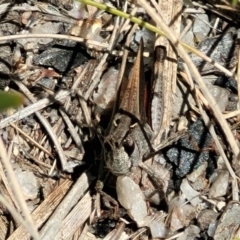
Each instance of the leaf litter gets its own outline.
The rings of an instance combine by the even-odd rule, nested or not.
[[[153,58],[155,37],[152,32],[94,7],[70,0],[44,1],[25,0],[18,4],[0,0],[0,42],[0,88],[5,91],[21,93],[25,98],[22,106],[17,109],[11,108],[1,113],[0,123],[2,144],[0,144],[1,160],[1,232],[0,239],[30,239],[31,234],[36,239],[67,239],[75,237],[82,239],[217,239],[236,239],[240,237],[239,224],[239,201],[238,178],[239,160],[231,149],[233,143],[224,134],[226,130],[221,128],[214,113],[193,76],[182,58],[178,57],[177,84],[172,83],[170,90],[172,105],[168,108],[169,131],[162,130],[162,141],[167,143],[165,148],[155,156],[141,163],[129,174],[117,177],[110,173],[105,164],[108,153],[105,142],[107,129],[126,89],[128,79],[131,73],[140,39],[144,40],[144,71],[146,79],[151,79],[153,74],[152,66],[157,64]],[[232,19],[231,10],[238,14],[239,8],[237,4],[234,8],[229,1],[220,1],[204,4],[200,1],[185,1],[181,8],[181,23],[175,30],[175,36],[179,36],[178,27],[183,34],[182,40],[186,39],[189,44],[225,68],[224,72],[190,52],[190,56],[221,111],[237,144],[239,139],[238,128],[238,84],[235,75],[239,75],[238,58],[238,31],[235,18]],[[131,3],[118,3],[114,1],[105,4],[125,11],[150,22],[155,19],[155,14],[150,18],[144,5],[135,5]],[[154,0],[150,3],[158,11],[162,11]],[[160,111],[160,105],[155,105],[155,112]],[[173,74],[174,70],[169,68],[167,75]],[[179,124],[185,133],[182,138]]]

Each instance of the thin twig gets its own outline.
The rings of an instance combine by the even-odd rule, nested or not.
[[[238,98],[238,107],[236,108],[240,109],[240,49],[239,47],[238,54],[238,63],[237,78],[237,84]]]
[[[11,214],[14,219],[18,222],[33,236],[34,236],[35,239],[40,239],[39,237],[35,235],[34,231],[31,225],[25,221],[24,220],[21,215],[17,213],[15,209],[5,200],[1,194],[0,195],[0,201],[8,210]]]
[[[230,163],[229,162],[225,153],[220,142],[213,126],[210,122],[210,120],[205,111],[203,110],[201,110],[201,113],[206,126],[208,127],[212,137],[213,137],[214,140],[220,154],[222,156],[225,163],[229,172],[233,179],[237,179],[238,178],[235,174],[232,168]]]
[[[62,148],[59,142],[58,141],[57,137],[49,123],[37,110],[35,113],[39,120],[45,128],[48,133],[50,138],[51,138],[56,149],[56,151],[58,155],[61,162],[62,167],[63,171],[72,172],[73,170],[73,169],[68,163]],[[14,82],[18,85],[22,92],[24,92],[28,98],[31,102],[36,103],[37,101],[32,95],[30,91],[21,83],[17,81]]]
[[[9,181],[4,170],[4,168],[2,163],[0,160],[0,176],[3,183],[10,197],[18,211],[20,211],[20,208],[15,195],[14,194],[11,187],[9,183]],[[8,150],[9,154],[8,155],[9,160],[10,158],[12,153],[13,152]],[[11,147],[13,144],[13,140],[10,145]]]
[[[69,131],[76,144],[77,147],[81,150],[81,154],[85,155],[84,154],[84,150],[81,139],[76,131],[74,126],[72,122],[66,113],[61,109],[59,109],[60,112],[64,121],[68,127],[68,131]]]
[[[239,115],[240,115],[240,110],[237,110],[227,113],[224,114],[224,118],[227,119],[235,117]]]
[[[192,21],[191,19],[188,19],[186,20],[187,24],[181,33],[179,37],[179,39],[182,39],[184,35],[188,32],[191,27],[193,22]]]
[[[22,150],[24,153],[25,155],[26,153],[27,157],[34,161],[36,163],[43,166],[44,167],[48,168],[49,169],[53,168],[52,167],[51,165],[47,164],[46,163],[39,160],[34,157],[26,151],[23,149]]]
[[[194,83],[189,72],[188,66],[184,63],[183,65],[188,77],[187,81],[191,88],[191,90],[195,90],[196,96],[195,100],[196,100],[199,110],[205,124],[209,130],[210,133],[212,137],[215,142],[220,154],[224,160],[227,167],[233,179],[237,178],[227,158],[218,138],[212,123],[211,123],[209,118],[206,113],[206,111],[204,111],[201,104],[200,103],[199,99],[201,99],[205,106],[208,107],[208,103],[202,95],[200,91],[196,88],[195,89]]]
[[[234,201],[238,201],[239,203],[239,190],[238,183],[238,179],[234,178],[236,179],[234,179],[230,182],[232,182],[232,200]]]
[[[47,220],[51,215],[55,209],[59,204],[67,193],[73,182],[67,179],[66,179],[55,189],[51,192],[43,202],[33,211],[32,216],[33,219],[37,228],[40,228]],[[14,240],[18,239],[25,240],[29,240],[30,238],[30,234],[22,227],[24,226],[19,226],[11,235],[8,239],[9,240]]]
[[[102,43],[97,41],[91,40],[87,40],[83,38],[68,35],[58,34],[45,34],[41,33],[43,34],[24,34],[5,36],[1,36],[0,38],[0,42],[5,41],[3,42],[7,41],[14,40],[32,38],[46,38],[63,39],[70,40],[78,42],[84,42],[87,44],[96,46],[98,47],[107,48],[110,46],[106,43]]]
[[[92,195],[91,197],[89,190],[85,195],[71,211],[61,223],[61,227],[59,231],[55,237],[54,235],[54,239],[69,239],[73,236],[77,229],[79,229],[89,217],[91,213],[92,203]]]
[[[20,120],[52,104],[57,101],[61,101],[66,98],[66,96],[70,95],[71,93],[71,91],[64,90],[60,90],[54,97],[55,98],[45,98],[38,101],[24,108],[19,110],[13,114],[0,121],[0,129],[4,128],[5,127],[11,122],[15,122]]]
[[[34,145],[43,151],[52,158],[54,159],[53,155],[46,149],[43,147],[37,142],[29,136],[19,128],[13,123],[10,122],[9,124],[27,139]]]
[[[160,17],[156,13],[154,9],[145,1],[147,0],[139,0],[139,3],[143,6],[147,13],[148,13],[167,35],[169,40],[172,42],[173,46],[175,46],[178,52],[182,58],[188,66],[200,88],[203,94],[207,100],[215,117],[222,129],[236,158],[237,158],[238,160],[240,151],[232,132],[219,108],[215,100],[209,91],[206,85],[202,79],[198,71],[189,56],[186,52],[183,47],[179,42],[178,40],[172,32]]]
[[[121,11],[117,9],[112,8],[103,4],[98,3],[91,0],[78,0],[78,1],[89,5],[94,6],[110,13],[127,19],[130,18],[132,22],[136,23],[140,26],[144,27],[149,30],[158,34],[164,37],[169,38],[169,32],[167,32],[162,28],[161,27],[162,30],[138,18],[134,17],[132,17],[128,14]],[[181,45],[187,50],[192,52],[203,59],[204,60],[208,62],[221,71],[227,75],[232,77],[233,73],[228,70],[224,67],[218,63],[214,61],[209,57],[202,53],[196,49],[181,41],[177,41],[178,44]],[[150,16],[156,16],[156,12],[152,9]],[[158,21],[163,21],[160,17]],[[144,5],[146,2],[145,0]]]
[[[94,89],[97,85],[99,83],[101,74],[102,74],[102,70],[104,65],[105,64],[110,52],[113,50],[116,42],[117,37],[118,38],[117,34],[119,22],[119,16],[116,20],[114,29],[109,42],[109,46],[108,49],[109,53],[105,53],[102,57],[100,62],[99,63],[99,64],[95,70],[93,75],[91,79],[92,81],[92,83],[89,88],[84,95],[84,98],[86,99],[90,98],[89,97],[92,93]]]
[[[62,225],[62,221],[72,208],[79,200],[83,196],[85,192],[89,187],[94,178],[87,172],[88,173],[83,173],[76,182],[67,195],[59,205],[48,221],[42,229],[41,232],[41,239],[47,240],[51,240],[55,238],[57,232],[58,232]]]
[[[85,119],[88,126],[90,127],[92,124],[91,117],[91,113],[89,111],[89,107],[88,109],[87,103],[83,97],[82,91],[79,89],[78,88],[77,93],[81,107],[84,114]]]
[[[36,228],[35,227],[28,208],[21,191],[21,187],[18,182],[14,173],[13,168],[11,164],[10,160],[7,155],[6,150],[1,137],[0,138],[0,154],[1,160],[8,173],[9,179],[11,183],[13,188],[13,192],[15,193],[17,199],[23,213],[26,219],[27,230],[30,230],[31,233],[35,240],[40,240],[39,235]],[[12,215],[15,216],[16,216],[16,214]]]

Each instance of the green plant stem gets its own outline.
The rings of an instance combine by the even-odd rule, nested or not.
[[[121,11],[105,5],[103,4],[98,3],[90,0],[76,0],[87,5],[90,5],[102,10],[103,10],[114,15],[116,15],[126,19],[130,19],[133,23],[139,24],[138,25],[143,27],[147,29],[160,35],[167,38],[166,34],[158,28],[148,23],[130,15],[130,14],[125,13]]]
[[[100,3],[95,2],[91,0],[76,0],[84,4],[93,6],[97,8],[105,11],[111,14],[119,16],[126,19],[130,19],[133,23],[139,24],[138,25],[143,27],[164,37],[168,38],[168,37],[163,31],[156,27],[142,20],[132,16],[119,10],[108,6]],[[183,42],[179,40],[179,43],[183,45],[185,49],[189,51],[194,53],[199,56],[199,55],[195,48],[194,48]]]
[[[91,0],[76,0],[84,4],[93,6],[97,8],[105,11],[114,15],[119,16],[123,18],[128,19],[133,22],[149,30],[169,39],[168,35],[160,29],[148,23],[121,11],[111,7],[95,2]],[[193,53],[201,58],[206,61],[211,63],[214,67],[218,68],[219,70],[223,72],[227,75],[231,77],[234,75],[228,70],[216,62],[212,61],[212,59],[199,51],[193,47],[179,40],[175,43],[176,45],[180,44],[188,51]]]

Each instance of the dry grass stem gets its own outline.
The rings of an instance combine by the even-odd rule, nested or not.
[[[227,113],[224,114],[225,119],[227,119],[235,117],[239,117],[240,113],[240,110],[237,110]]]
[[[72,122],[67,114],[61,109],[59,109],[60,112],[62,116],[64,121],[66,124],[68,128],[69,132],[74,140],[76,144],[76,146],[80,149],[81,149],[82,154],[84,155],[84,150],[81,139],[78,134],[78,133],[75,128]]]
[[[8,200],[7,202],[1,194],[0,195],[0,201],[8,210],[12,216],[18,223],[22,225],[23,228],[29,232],[29,234],[31,234],[34,238],[35,240],[40,239],[39,236],[35,235],[38,233],[33,231],[35,230],[33,229],[31,224],[30,226],[27,221],[24,221],[24,220],[20,214],[19,215],[15,208],[13,208],[13,206],[8,203]],[[2,232],[2,227],[1,230]]]
[[[100,62],[99,63],[99,64],[95,70],[91,79],[92,81],[92,83],[89,88],[84,95],[84,98],[87,99],[89,98],[93,91],[99,83],[100,79],[100,77],[104,68],[104,66],[109,55],[114,48],[115,44],[115,42],[118,36],[117,35],[119,26],[119,22],[120,20],[118,16],[115,21],[114,28],[113,32],[110,39],[108,48],[107,49],[109,53],[105,53],[102,57]]]
[[[66,217],[62,222],[60,231],[57,234],[54,239],[59,240],[64,239],[68,239],[72,236],[73,236],[77,229],[79,229],[85,222],[88,218],[92,210],[92,198],[89,192],[89,190],[84,196],[69,213]]]
[[[1,160],[8,174],[9,181],[10,181],[12,185],[13,191],[15,195],[19,205],[26,219],[26,224],[23,225],[26,226],[27,226],[27,230],[31,233],[34,238],[34,239],[38,240],[39,239],[40,240],[39,235],[36,228],[31,216],[29,212],[29,210],[25,201],[23,195],[21,191],[21,188],[17,180],[12,167],[10,160],[7,155],[6,150],[6,149],[3,143],[2,138],[0,138],[0,154]],[[4,201],[3,198],[2,201]]]
[[[87,40],[83,38],[71,36],[70,35],[52,34],[23,34],[19,35],[3,36],[0,37],[0,42],[4,42],[6,41],[22,39],[33,38],[48,38],[59,39],[63,39],[70,40],[78,42],[86,42],[86,44],[104,48],[104,49],[109,48],[109,45],[106,43],[101,43],[97,41],[91,40]]]
[[[44,98],[24,108],[19,110],[15,113],[7,117],[0,121],[0,129],[4,128],[5,127],[11,122],[15,122],[27,117],[28,116],[38,111],[43,109],[57,101],[61,101],[65,99],[70,93],[71,95],[71,91],[65,90],[60,90],[55,96],[54,98]]]
[[[202,116],[205,124],[208,128],[211,135],[216,144],[217,147],[220,154],[223,158],[228,169],[233,179],[235,179],[237,178],[226,156],[221,144],[215,131],[214,127],[210,121],[210,120],[205,111],[204,111],[199,103],[198,98],[203,102],[206,107],[208,107],[208,103],[204,97],[198,89],[195,89],[196,96],[195,97],[197,98],[195,98],[198,104],[199,109]],[[187,76],[186,80],[193,91],[194,88],[194,84],[192,80],[191,76],[188,69],[188,66],[184,63],[183,65],[185,69]],[[185,77],[185,75],[181,75],[184,77]]]
[[[37,142],[29,136],[26,134],[19,128],[14,124],[13,123],[9,123],[9,125],[13,127],[16,131],[22,135],[27,139],[34,145],[40,149],[52,158],[54,159],[53,155],[46,149],[43,147]]]
[[[71,172],[73,171],[72,167],[71,167],[68,165],[66,157],[60,144],[55,133],[47,120],[37,111],[36,110],[35,114],[38,118],[41,123],[45,128],[49,136],[53,142],[59,157],[61,162],[62,168],[64,171]],[[29,100],[34,104],[35,103],[37,103],[37,101],[32,95],[30,91],[22,84],[18,82],[16,82],[20,89],[24,89],[24,92]],[[32,106],[31,104],[30,106]]]
[[[55,209],[59,204],[68,191],[72,184],[72,181],[68,180],[64,180],[44,201],[36,208],[32,214],[32,217],[35,223],[36,228],[40,228],[43,224],[51,215]],[[8,239],[8,240],[12,240],[17,239],[25,240],[29,239],[30,235],[29,231],[27,231],[22,227],[24,226],[19,226],[12,234]]]
[[[210,132],[212,137],[213,137],[214,141],[221,156],[222,156],[225,163],[229,172],[233,179],[238,179],[232,168],[226,155],[221,144],[215,131],[214,127],[211,123],[210,120],[205,111],[202,110],[201,113],[206,126],[207,126]]]
[[[180,45],[178,40],[172,32],[160,17],[156,13],[152,7],[144,0],[139,0],[140,3],[144,8],[147,12],[168,36],[169,39],[176,48],[179,54],[183,59],[188,66],[193,75],[201,90],[208,102],[214,115],[216,120],[219,124],[226,137],[227,140],[234,154],[237,159],[239,158],[239,148],[233,135],[227,123],[216,102],[212,96],[209,92],[198,71],[188,55],[183,47]]]
[[[17,201],[16,197],[13,192],[9,183],[9,181],[4,171],[4,168],[1,161],[0,162],[0,173],[1,179],[10,197],[11,197],[12,203],[9,203],[9,205],[13,205],[13,203],[19,212],[21,210]],[[9,153],[8,155],[8,159],[10,159]],[[12,155],[12,150],[11,153]]]
[[[95,178],[88,173],[83,173],[76,182],[63,200],[58,206],[54,213],[53,213],[48,221],[41,230],[40,233],[41,239],[49,239],[49,240],[53,239],[60,230],[62,225],[62,222],[74,205],[82,198],[86,191],[89,187],[91,183],[94,179]]]
[[[238,54],[238,60],[237,75],[237,85],[238,99],[238,110],[240,107],[240,49],[239,47]]]

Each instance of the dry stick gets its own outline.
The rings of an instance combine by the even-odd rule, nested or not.
[[[184,234],[184,231],[181,232],[176,234],[174,234],[174,235],[170,237],[165,239],[166,240],[171,240],[176,239]]]
[[[89,228],[89,226],[88,222],[86,222],[80,234],[82,235],[78,236],[78,240],[86,240],[86,236],[88,232]]]
[[[235,201],[239,201],[239,190],[238,183],[237,179],[234,179],[230,182],[232,182],[232,200]]]
[[[124,73],[126,65],[128,54],[129,52],[127,48],[131,45],[130,44],[131,40],[134,33],[138,27],[137,23],[136,25],[135,23],[127,37],[124,50],[123,53],[122,61],[121,66],[118,77],[118,85],[116,89],[119,89]],[[126,20],[125,24],[127,22]]]
[[[56,134],[53,132],[52,128],[47,120],[37,111],[35,113],[39,120],[45,128],[53,142],[61,162],[62,167],[63,171],[72,172],[73,170],[74,169],[70,166],[69,166],[66,158],[62,148],[59,142],[58,141]],[[34,98],[29,90],[23,84],[18,81],[15,81],[15,82],[21,90],[21,91],[25,93],[28,98],[31,102],[35,103],[37,102],[35,98]]]
[[[209,28],[212,30],[215,30],[213,26],[211,25],[213,24],[211,24],[207,21],[203,19],[198,16],[200,14],[193,14],[195,15],[191,14],[190,16],[201,21],[202,22],[206,25],[210,27]]]
[[[49,148],[49,141],[47,139],[48,134],[47,136],[47,134],[43,134],[43,136],[42,136],[40,141],[39,139],[39,144],[43,146],[45,149]],[[45,158],[44,157],[44,152],[42,151],[39,152],[38,150],[40,150],[36,148],[33,152],[33,156],[36,156],[37,154],[38,158],[39,159]],[[54,164],[55,166],[56,159],[54,159],[54,163],[52,165],[51,163],[51,167],[52,169]],[[35,128],[38,129],[38,127]],[[55,170],[55,167],[54,168]]]
[[[34,38],[48,38],[61,39],[72,40],[78,42],[84,42],[87,44],[94,45],[100,47],[107,48],[110,46],[106,43],[103,43],[92,40],[87,40],[83,38],[71,36],[70,35],[56,34],[20,34],[20,35],[2,36],[0,38],[0,42],[3,41],[15,40],[19,39]]]
[[[208,90],[205,83],[203,81],[198,71],[183,47],[179,42],[178,40],[171,31],[161,18],[157,15],[155,11],[146,1],[147,0],[139,0],[139,2],[146,11],[161,28],[167,35],[168,38],[176,48],[179,54],[188,66],[192,73],[202,92],[204,96],[207,100],[215,117],[222,129],[236,158],[238,159],[239,157],[239,148],[231,131],[216,102],[213,97]]]
[[[229,6],[218,4],[214,4],[213,6],[218,9],[220,8],[222,10],[226,10],[234,12],[237,12],[239,10],[237,9],[232,6],[228,5]],[[225,2],[226,4],[226,1]]]
[[[1,180],[3,183],[10,197],[18,211],[20,211],[20,208],[15,196],[9,183],[9,181],[4,170],[1,160],[0,162],[0,174]],[[8,158],[10,159],[10,154],[8,154]],[[12,140],[11,145],[13,145],[13,141]]]
[[[130,3],[129,4],[127,0],[124,1],[123,12],[126,13],[128,12],[128,6],[131,6]],[[120,18],[120,26],[123,26],[124,22],[124,21],[123,17],[121,20]],[[118,7],[119,7],[119,3],[115,6]],[[133,9],[135,7],[134,3],[133,5]],[[120,32],[122,32],[121,29]]]
[[[217,135],[213,126],[210,122],[210,120],[206,113],[202,108],[198,100],[198,106],[201,114],[203,118],[205,124],[208,128],[210,133],[214,140],[216,144],[220,154],[223,158],[228,169],[233,179],[237,178],[227,158],[220,142],[218,139]],[[185,63],[184,64],[184,68],[188,76],[188,80],[190,80],[189,85],[191,85],[191,89],[192,91],[194,87],[193,82],[191,76],[187,73],[189,73],[189,70]],[[196,93],[200,98],[205,106],[208,107],[207,103],[206,103],[205,99],[199,91],[198,89],[195,89]]]
[[[123,17],[122,19],[121,17],[119,24],[119,30],[117,30],[121,33],[123,29],[124,21]],[[125,14],[127,12],[128,6],[128,2],[129,1],[125,0],[122,8],[124,10],[122,10]],[[118,0],[117,7],[119,7],[119,2]]]
[[[223,159],[233,179],[235,179],[237,178],[227,158],[220,142],[218,139],[218,138],[212,123],[211,123],[209,118],[206,113],[207,112],[203,110],[201,105],[198,100],[197,103],[200,112],[203,118],[203,120],[205,124],[208,128],[211,135],[215,142],[219,152]],[[194,84],[188,68],[186,64],[184,63],[183,65],[188,77],[188,83],[190,86],[191,90],[194,90]],[[208,107],[208,104],[205,99],[201,92],[196,88],[195,87],[196,94],[196,98],[199,97],[205,106]]]
[[[106,235],[103,239],[104,240],[117,240],[121,239],[120,236],[121,238],[121,234],[122,234],[125,227],[125,223],[124,222],[120,222],[120,224],[114,229]]]
[[[92,207],[92,196],[90,195],[90,191],[88,191],[85,195],[71,211],[66,217],[61,224],[61,228],[55,237],[54,240],[70,239],[73,236],[77,229],[79,229],[89,217],[91,213]]]
[[[52,166],[48,164],[46,164],[46,163],[39,160],[34,157],[26,151],[23,149],[22,150],[26,156],[32,160],[37,164],[47,168],[50,169],[52,168]]]
[[[92,125],[91,114],[87,105],[87,103],[83,97],[82,91],[79,89],[78,88],[77,93],[79,99],[80,105],[82,109],[86,122],[89,127]]]
[[[204,111],[199,103],[199,101],[197,101],[197,104],[204,121],[205,125],[208,127],[209,131],[215,142],[219,152],[223,159],[233,179],[238,179],[235,174],[227,158],[220,142],[218,139],[217,135],[213,126],[214,125],[210,123],[210,120],[206,113],[206,111]],[[187,81],[191,88],[191,90],[194,90],[194,84],[190,74],[189,76],[189,70],[186,64],[184,63],[183,65],[188,77]],[[204,105],[208,108],[208,104],[205,99],[201,92],[200,93],[199,89],[195,88],[196,94],[196,98],[199,97]]]
[[[25,11],[23,12],[30,11],[40,11],[38,7],[34,6],[27,5],[27,4],[24,6],[10,6],[13,4],[9,3],[3,3],[5,4],[1,4],[0,7],[0,13],[1,15],[6,12],[13,11]]]
[[[233,179],[236,179],[237,177],[234,172],[230,164],[224,151],[220,142],[213,126],[214,125],[210,123],[210,120],[205,111],[201,108],[200,107],[200,111],[203,118],[205,124],[208,128],[210,133],[214,140],[220,154],[222,156],[225,163]]]
[[[32,212],[32,217],[34,221],[37,228],[43,227],[42,226],[51,215],[55,209],[59,204],[67,193],[72,185],[72,183],[70,180],[66,179],[48,195],[46,199]],[[22,227],[24,226],[19,226],[11,235],[8,239],[9,240],[13,240],[17,239],[22,240],[29,240],[30,236],[29,237],[30,234]]]
[[[167,36],[164,31],[161,30],[154,26],[135,17],[131,17],[127,14],[123,12],[113,8],[107,6],[103,4],[100,4],[91,0],[77,0],[85,4],[90,4],[88,5],[94,6],[98,8],[113,14],[118,15],[124,18],[131,18],[131,21],[138,24],[143,27],[145,27],[151,31],[152,31],[162,36],[167,37]],[[233,73],[218,63],[213,61],[211,58],[204,54],[200,52],[200,51],[181,41],[178,42],[182,44],[181,45],[189,51],[195,54],[204,60],[208,62],[221,71],[227,75],[231,77],[233,76]],[[156,14],[153,9],[152,13],[156,16]]]
[[[9,124],[15,129],[27,139],[34,145],[43,151],[52,158],[54,158],[52,154],[46,149],[43,147],[37,142],[29,136],[14,124],[10,122]]]
[[[193,23],[192,20],[188,19],[186,20],[187,24],[181,33],[179,37],[179,39],[182,39],[187,32],[188,32],[191,27]]]
[[[66,113],[60,109],[60,112],[66,124],[68,125],[69,131],[76,144],[79,148],[80,149],[82,154],[84,154],[84,150],[81,139],[77,133],[77,132],[74,127],[70,119]],[[90,65],[89,61],[85,66],[80,74],[75,81],[72,86],[71,91],[75,91],[78,87],[82,79],[85,75],[88,69],[89,64]],[[66,108],[65,106],[64,108]]]
[[[71,89],[73,91],[77,89],[82,79],[85,75],[86,73],[89,69],[89,67],[91,64],[89,61],[83,68],[80,74],[74,82]],[[75,129],[74,127],[74,132],[73,132],[74,134],[72,135],[74,140],[76,142],[78,141],[77,146],[79,142],[79,144],[82,144],[78,146],[80,149],[83,154],[84,152],[84,147],[83,149],[81,138],[77,135],[79,134],[76,134],[78,130],[77,131],[78,127],[76,127]],[[65,147],[69,144],[71,143],[71,139],[69,137],[69,139],[65,145]],[[75,135],[76,137],[76,139],[74,139]],[[77,140],[81,139],[80,140],[80,142]]]
[[[77,91],[77,96],[78,94],[80,104],[88,126],[91,126],[91,118],[87,104],[84,98],[83,97],[82,91],[79,88]],[[81,80],[85,75],[87,71],[91,71],[90,70],[91,63],[90,62],[86,64],[79,76],[74,83],[72,87],[72,90],[78,89],[77,88]]]
[[[70,95],[71,93],[71,91],[65,90],[61,90],[55,95],[54,99],[46,98],[40,100],[32,104],[31,105],[19,110],[15,113],[4,119],[0,121],[0,129],[4,128],[5,127],[11,122],[15,122],[20,120],[52,104],[57,101],[60,101],[66,98],[66,96]]]
[[[238,56],[238,63],[237,78],[237,83],[238,97],[238,110],[240,107],[240,49],[239,47]]]
[[[130,19],[126,19],[125,21],[120,28],[119,31],[121,33],[125,30],[128,24],[130,23]],[[131,17],[135,15],[138,9],[137,7],[134,7],[130,13],[130,15]]]
[[[220,21],[220,19],[221,18],[217,17],[214,23],[213,29],[210,31],[213,33],[209,35],[212,36],[212,35],[215,36],[217,31],[220,31],[221,33],[221,31],[217,29],[218,25]]]
[[[133,240],[139,239],[139,238],[143,233],[148,231],[147,227],[144,227],[140,228],[135,232],[129,236],[126,240],[132,239]]]
[[[99,82],[100,80],[100,75],[102,74],[101,70],[106,62],[107,58],[108,57],[110,52],[111,52],[115,45],[117,34],[119,21],[119,17],[117,17],[115,26],[109,42],[109,46],[108,49],[109,53],[105,53],[101,59],[100,63],[99,64],[95,70],[93,75],[91,79],[92,81],[92,83],[89,88],[84,95],[84,98],[87,100],[92,93],[92,92]]]
[[[195,87],[194,82],[190,73],[189,69],[186,64],[187,63],[183,63],[183,67],[186,75],[187,75],[187,80],[189,87],[190,85],[190,90],[193,91]]]
[[[11,164],[10,159],[8,158],[6,150],[1,137],[0,138],[0,154],[1,160],[8,173],[9,179],[12,185],[14,194],[16,195],[16,200],[17,198],[20,207],[26,219],[26,223],[29,227],[27,229],[29,232],[29,228],[31,233],[34,238],[34,239],[38,239],[40,240],[37,230],[34,225],[33,221],[29,212],[29,210],[25,201],[23,195],[21,191],[21,188],[18,182],[14,173],[13,168]]]
[[[25,221],[24,220],[21,215],[16,212],[16,209],[15,209],[5,200],[1,194],[0,195],[0,201],[8,210],[12,216],[15,220],[16,221],[20,223],[29,233],[30,234],[33,236],[34,236],[34,234],[32,230],[31,226],[29,226],[29,224]]]
[[[237,110],[227,113],[224,114],[224,118],[227,119],[235,117],[239,115],[240,115],[240,110]]]
[[[231,18],[225,14],[222,13],[218,11],[213,9],[213,8],[208,5],[205,6],[196,2],[192,1],[194,2],[192,2],[194,6],[199,7],[200,7],[207,10],[212,12],[221,17],[222,17],[231,22],[238,23],[235,21]]]
[[[62,224],[62,221],[72,208],[79,200],[83,196],[85,192],[89,187],[91,183],[94,179],[94,177],[90,175],[91,174],[87,172],[82,174],[71,189],[65,198],[64,198],[50,218],[44,226],[41,231],[41,239],[47,240],[51,240],[55,238],[56,235],[60,229]]]
[[[61,109],[59,109],[60,113],[61,113],[62,117],[68,128],[68,130],[76,144],[76,145],[80,150],[82,155],[83,154],[84,156],[84,150],[81,139],[79,136],[79,135],[76,131],[74,126],[68,115]]]
[[[151,0],[151,2],[153,5],[153,6],[161,17],[162,17],[162,13],[161,9],[159,5],[160,3],[159,4],[155,1],[157,0]]]
[[[119,89],[121,82],[122,79],[125,71],[127,60],[129,52],[128,49],[130,45],[131,40],[134,33],[138,27],[137,23],[136,25],[135,23],[132,28],[127,37],[125,45],[125,48],[123,52],[123,55],[121,64],[121,68],[120,69],[118,78],[119,82],[117,88],[118,89]]]
[[[80,74],[74,82],[71,89],[74,90],[76,90],[78,87],[82,79],[85,75],[86,74],[88,69],[90,68],[88,67],[92,65],[91,64],[89,61],[86,65],[85,64]]]

